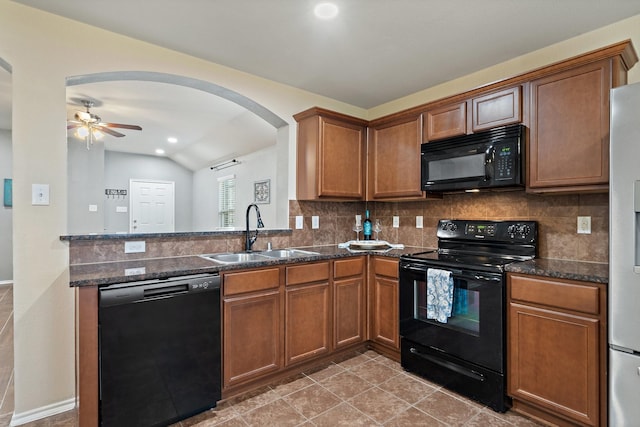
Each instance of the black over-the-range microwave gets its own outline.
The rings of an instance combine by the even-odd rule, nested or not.
[[[431,142],[423,143],[421,147],[421,185],[423,191],[432,192],[450,192],[515,188],[524,186],[524,143],[525,127],[520,124],[515,124],[496,128],[472,134]]]

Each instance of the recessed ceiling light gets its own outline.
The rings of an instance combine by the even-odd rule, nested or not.
[[[161,149],[156,149],[155,152],[156,154],[161,155],[165,154],[165,150]]]
[[[338,13],[338,7],[334,3],[330,3],[320,3],[314,8],[314,12],[317,17],[321,19],[331,19],[336,17]]]
[[[168,137],[167,140],[168,142],[174,144],[172,143],[177,143],[178,141],[179,140],[175,137]]]

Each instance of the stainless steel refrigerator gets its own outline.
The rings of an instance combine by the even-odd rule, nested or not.
[[[610,214],[609,297],[609,425],[613,427],[640,426],[640,83],[615,88],[611,92],[610,174]]]

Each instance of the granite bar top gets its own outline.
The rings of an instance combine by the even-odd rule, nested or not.
[[[590,282],[608,284],[609,278],[609,265],[606,263],[598,263],[566,260],[550,259],[541,259],[543,258],[510,264],[505,268],[507,272],[512,272],[533,275],[564,279]]]
[[[160,279],[166,279],[172,277],[243,269],[252,268],[259,268],[274,265],[290,264],[359,256],[364,255],[375,255],[398,258],[404,254],[421,252],[432,248],[409,247],[402,249],[393,249],[382,251],[377,250],[365,251],[353,251],[332,246],[298,248],[307,251],[317,252],[318,253],[281,259],[277,258],[263,261],[228,264],[223,264],[197,256],[188,256],[109,262],[70,265],[70,286],[74,287],[85,286],[97,286],[137,281]]]

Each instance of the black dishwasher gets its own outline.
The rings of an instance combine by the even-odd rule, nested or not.
[[[207,274],[180,277],[174,279],[145,281],[105,286],[99,289],[99,364],[100,426],[165,426],[215,406],[221,396],[220,321],[220,276]]]

